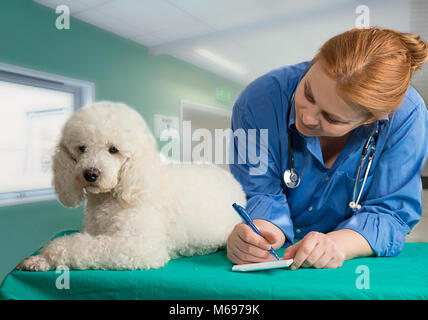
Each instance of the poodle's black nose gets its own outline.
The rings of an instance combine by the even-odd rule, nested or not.
[[[96,168],[88,168],[90,169],[86,169],[83,173],[83,175],[86,181],[91,182],[91,183],[96,181],[100,175],[100,171]]]

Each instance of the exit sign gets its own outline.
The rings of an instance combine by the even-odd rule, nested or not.
[[[217,101],[221,102],[222,103],[229,103],[231,99],[231,94],[229,90],[220,88],[216,88],[216,97]]]

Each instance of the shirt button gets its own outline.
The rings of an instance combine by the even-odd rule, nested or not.
[[[330,177],[328,176],[326,176],[325,181],[328,181]]]
[[[311,206],[307,209],[310,211],[312,211],[313,207]]]
[[[296,233],[301,233],[301,231],[302,230],[298,229],[297,228]]]

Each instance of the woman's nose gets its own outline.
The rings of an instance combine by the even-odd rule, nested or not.
[[[318,120],[312,115],[308,113],[307,113],[303,115],[303,120],[302,118],[303,125],[308,126],[306,127],[312,128],[314,129],[318,127]]]

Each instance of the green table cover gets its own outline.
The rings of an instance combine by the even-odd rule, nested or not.
[[[209,255],[171,260],[165,267],[159,269],[131,271],[71,270],[69,274],[69,289],[56,289],[57,278],[64,275],[62,271],[34,272],[13,270],[4,280],[0,289],[0,299],[195,299],[311,299],[428,299],[428,243],[407,243],[398,257],[380,257],[358,258],[344,262],[342,267],[337,269],[300,269],[293,271],[286,269],[278,269],[247,273],[231,272],[232,265],[227,258],[225,249]],[[281,255],[284,250],[278,250]]]

